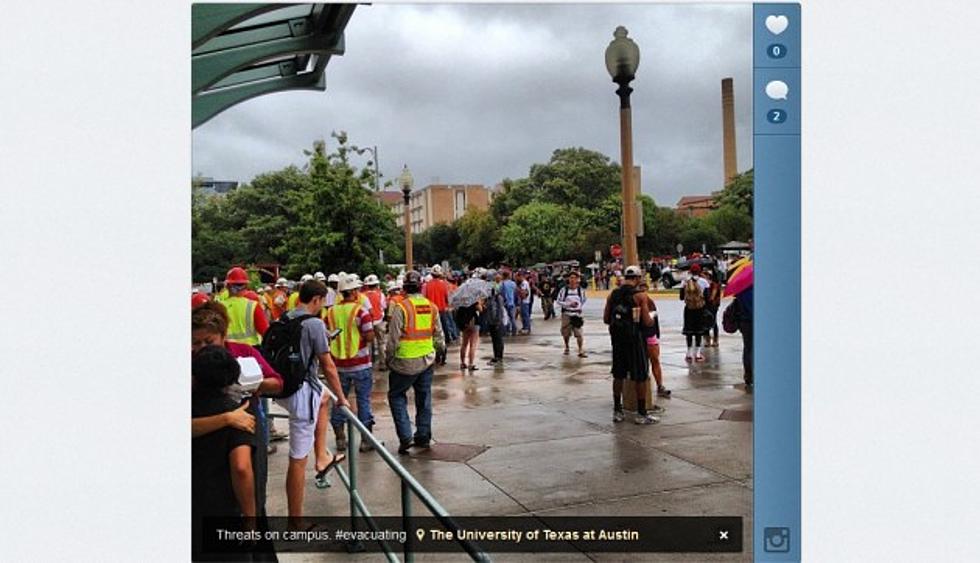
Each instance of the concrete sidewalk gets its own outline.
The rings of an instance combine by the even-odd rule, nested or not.
[[[684,339],[680,332],[682,305],[676,298],[656,298],[662,325],[661,360],[667,388],[673,389],[673,398],[656,401],[668,410],[659,425],[645,426],[612,422],[611,351],[607,330],[601,321],[602,301],[593,298],[586,307],[586,359],[571,356],[563,356],[558,320],[542,321],[536,304],[532,335],[505,339],[505,365],[498,369],[485,364],[490,357],[489,338],[481,338],[477,372],[459,372],[458,346],[450,348],[448,365],[436,371],[433,386],[433,449],[428,453],[417,450],[398,458],[453,516],[519,515],[533,514],[541,517],[571,515],[743,516],[743,554],[607,554],[585,553],[543,554],[492,554],[494,560],[617,561],[751,561],[752,512],[752,396],[742,387],[741,336],[722,334],[720,347],[705,350],[706,362],[686,364]],[[360,454],[358,486],[373,515],[400,515],[399,479],[377,455]],[[347,492],[334,474],[334,486],[324,491],[314,488],[310,461],[305,513],[312,515],[349,515]],[[376,421],[375,433],[393,452],[398,444],[386,398],[387,374],[376,373],[372,402]],[[286,515],[285,491],[286,447],[271,457],[267,507],[271,515]],[[285,554],[282,560],[382,560],[381,554]],[[464,560],[463,553],[457,556],[422,554],[417,559],[427,561]],[[428,511],[416,500],[414,515],[428,515]]]

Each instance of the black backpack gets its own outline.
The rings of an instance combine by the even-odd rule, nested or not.
[[[305,314],[294,317],[284,314],[279,319],[271,323],[263,338],[260,350],[263,356],[274,370],[283,378],[283,389],[278,395],[269,395],[276,398],[287,398],[293,395],[302,385],[308,376],[310,367],[315,359],[313,355],[305,362],[301,356],[302,323],[307,319],[316,317],[310,314]]]
[[[614,295],[610,317],[610,329],[621,334],[630,334],[635,328],[635,324],[633,320],[633,311],[634,303],[633,296],[634,292],[632,288],[623,286],[614,291]]]

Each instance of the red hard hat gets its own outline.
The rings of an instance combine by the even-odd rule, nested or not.
[[[248,276],[244,269],[240,267],[233,267],[227,273],[225,281],[226,284],[248,284],[249,282]]]
[[[191,304],[192,310],[203,304],[209,302],[209,297],[205,294],[202,293],[192,294]]]

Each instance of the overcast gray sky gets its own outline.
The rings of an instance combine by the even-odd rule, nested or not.
[[[751,127],[751,5],[383,5],[357,6],[346,30],[346,55],[331,58],[326,70],[326,92],[285,92],[256,98],[233,107],[193,131],[193,174],[246,182],[259,173],[306,162],[302,151],[334,130],[347,130],[353,144],[378,146],[382,175],[393,180],[407,163],[419,187],[431,183],[480,183],[492,186],[505,178],[526,177],[531,164],[546,162],[554,149],[575,146],[598,150],[619,161],[618,97],[604,65],[604,51],[617,24],[626,26],[642,52],[632,97],[635,163],[643,167],[643,191],[662,205],[673,206],[682,195],[706,194],[721,187],[723,178],[720,84],[723,77],[734,77],[739,172],[752,164]]]

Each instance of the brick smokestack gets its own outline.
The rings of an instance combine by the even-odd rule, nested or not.
[[[722,99],[723,129],[724,184],[727,185],[737,173],[736,143],[735,130],[733,78],[724,78],[721,83]]]

